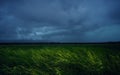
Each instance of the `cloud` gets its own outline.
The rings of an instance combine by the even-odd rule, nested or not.
[[[114,26],[108,26],[102,27],[99,29],[91,32],[87,32],[86,35],[86,37],[90,37],[86,40],[89,41],[90,41],[90,42],[94,40],[94,42],[99,42],[97,41],[105,42],[118,41],[119,41],[120,37],[119,33],[120,35],[119,31],[120,33],[120,28],[119,30],[120,26],[116,25],[112,25]],[[97,39],[94,39],[95,38]]]
[[[11,39],[9,40],[13,39],[22,40],[20,39],[29,40],[39,40],[50,41],[69,42],[80,42],[95,41],[99,41],[120,40],[118,37],[117,39],[119,32],[114,30],[117,28],[120,28],[119,26],[120,22],[119,11],[119,4],[120,2],[117,0],[91,0],[1,0],[0,3],[0,39],[4,40]],[[110,34],[111,33],[118,34],[114,36],[110,36]],[[102,36],[108,33],[109,35],[104,37]],[[107,39],[108,37],[109,36],[110,39]],[[114,29],[111,28],[113,27]],[[99,37],[98,35],[99,33]]]

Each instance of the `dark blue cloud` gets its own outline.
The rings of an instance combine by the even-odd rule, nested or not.
[[[49,41],[68,42],[92,42],[111,41],[120,41],[119,34],[120,36],[120,29],[119,31],[120,25],[120,8],[119,10],[120,5],[120,1],[118,0],[1,0],[0,3],[0,39],[3,43],[3,41],[14,40],[34,40]]]

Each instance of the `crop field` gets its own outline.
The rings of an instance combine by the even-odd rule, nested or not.
[[[39,45],[0,45],[0,75],[120,75],[120,44],[41,44]]]

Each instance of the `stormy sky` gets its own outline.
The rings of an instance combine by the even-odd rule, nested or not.
[[[116,41],[120,41],[120,0],[0,0],[0,42],[14,41],[19,40],[39,41],[46,42],[94,42],[105,42]]]

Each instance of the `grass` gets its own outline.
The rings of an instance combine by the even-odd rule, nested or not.
[[[11,45],[13,46],[8,45],[4,46],[0,46],[0,75],[120,75],[120,49],[119,45],[115,44],[83,44],[85,45],[80,44],[76,44],[70,45],[72,44],[66,45],[62,45],[53,44],[49,45],[26,45],[28,46],[22,45],[21,46],[15,45]]]

